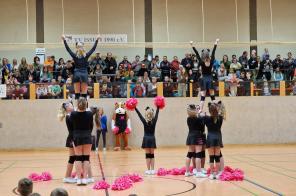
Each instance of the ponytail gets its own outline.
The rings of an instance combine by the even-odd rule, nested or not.
[[[66,115],[66,103],[63,103],[59,109],[58,111],[58,115],[57,116],[60,121],[63,121]]]

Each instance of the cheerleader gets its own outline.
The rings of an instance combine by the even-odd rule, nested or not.
[[[86,53],[85,49],[84,48],[84,43],[80,42],[76,42],[76,47],[77,51],[74,53],[69,47],[66,41],[66,37],[63,34],[62,39],[63,41],[66,49],[73,59],[74,61],[74,74],[73,79],[75,95],[75,99],[78,100],[80,96],[87,98],[88,80],[88,65],[89,67],[88,59],[95,50],[97,46],[99,37],[98,36],[95,42],[95,43],[89,52]]]
[[[218,104],[214,103],[209,103],[209,110],[210,116],[205,116],[205,125],[207,126],[208,132],[206,144],[207,149],[208,147],[208,152],[210,161],[210,165],[211,173],[209,177],[211,179],[217,179],[220,177],[216,175],[220,170],[220,160],[221,154],[220,148],[223,147],[221,128],[223,122],[223,118],[224,117],[219,114],[219,108]],[[217,171],[214,171],[216,167]]]
[[[195,170],[196,168],[195,176],[199,178],[207,177],[207,175],[202,172],[201,168],[202,150],[204,142],[203,138],[202,138],[204,131],[204,126],[203,117],[202,117],[198,115],[197,117],[197,109],[199,108],[194,105],[192,105],[194,104],[188,105],[187,110],[188,116],[187,120],[187,124],[189,129],[189,132],[187,138],[186,145],[189,147],[186,160],[186,170],[185,175],[186,177],[191,175],[189,169],[191,160],[194,162],[195,159]]]
[[[194,51],[199,62],[199,65],[201,68],[202,75],[200,79],[201,96],[200,107],[200,113],[203,109],[206,93],[209,89],[210,96],[212,101],[215,100],[214,90],[213,83],[213,79],[212,75],[213,67],[215,60],[215,53],[219,39],[216,39],[213,50],[212,51],[211,58],[209,55],[210,49],[202,50],[202,56],[201,58],[195,47],[193,47],[193,42],[191,41],[190,43]]]
[[[98,151],[99,142],[100,136],[102,133],[103,143],[103,151],[106,151],[106,143],[107,125],[107,117],[104,113],[104,111],[102,107],[101,107],[96,110],[95,119],[95,121],[97,129],[96,131],[97,135],[96,140],[96,151]]]
[[[156,148],[155,130],[159,112],[159,108],[158,106],[154,117],[154,109],[150,108],[151,107],[146,107],[145,112],[145,119],[140,112],[136,107],[135,110],[137,113],[144,126],[144,135],[142,144],[142,148],[145,149],[146,157],[147,172],[145,170],[145,174],[149,175],[153,175],[155,174],[154,165],[154,151]]]
[[[76,181],[75,179],[71,177],[71,174],[73,169],[73,165],[76,159],[72,143],[73,141],[73,128],[70,122],[69,117],[70,119],[70,114],[73,110],[73,106],[72,103],[68,102],[64,102],[59,110],[59,112],[58,117],[60,121],[63,121],[65,119],[68,131],[68,136],[66,142],[66,146],[69,150],[69,158],[66,171],[65,177],[63,180],[64,183],[76,183]]]
[[[73,130],[73,141],[74,149],[76,157],[76,170],[78,179],[77,180],[77,185],[85,185],[89,182],[87,178],[92,176],[89,172],[90,166],[90,155],[92,143],[91,134],[93,127],[93,113],[90,111],[86,111],[87,107],[87,100],[83,97],[79,97],[77,104],[77,111],[72,111],[69,120]]]

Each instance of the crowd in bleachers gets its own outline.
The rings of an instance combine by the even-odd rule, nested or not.
[[[164,96],[188,96],[188,83],[194,83],[194,89],[198,89],[198,82],[201,76],[200,68],[196,57],[192,54],[185,54],[184,58],[180,59],[175,55],[170,62],[167,56],[163,56],[161,60],[157,54],[150,62],[147,55],[142,58],[137,54],[134,60],[129,60],[126,56],[120,61],[112,56],[112,53],[107,53],[106,57],[102,58],[99,52],[89,60],[89,94],[92,95],[92,87],[94,83],[100,83],[100,94],[101,98],[122,97],[127,97],[127,87],[126,83],[130,83],[130,96],[135,97],[154,97],[157,93],[157,82],[164,82]],[[215,81],[225,81],[230,96],[236,96],[241,86],[245,92],[249,92],[249,85],[250,81],[257,83],[264,81],[273,83],[273,88],[279,88],[279,81],[290,81],[295,87],[296,69],[296,59],[294,59],[290,51],[285,59],[278,55],[273,59],[269,55],[268,49],[265,49],[262,56],[258,56],[254,50],[251,53],[250,58],[246,50],[241,56],[233,55],[230,57],[224,55],[221,61],[216,58],[212,74]],[[61,58],[57,60],[54,56],[48,56],[42,65],[38,57],[34,57],[33,62],[28,64],[26,58],[22,58],[19,64],[17,59],[13,59],[11,64],[7,58],[3,58],[0,64],[0,82],[11,86],[11,96],[21,98],[28,90],[28,84],[37,83],[38,85],[36,92],[37,98],[46,98],[50,95],[51,98],[62,98],[63,85],[66,84],[67,93],[71,94],[74,90],[72,84],[72,80],[74,68],[73,61]]]

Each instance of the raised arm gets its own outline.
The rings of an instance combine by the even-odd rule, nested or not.
[[[155,124],[156,123],[158,119],[159,111],[159,107],[157,107],[156,113],[154,119]]]
[[[75,58],[76,56],[76,54],[72,51],[67,43],[64,35],[63,34],[62,39],[63,41],[66,49],[72,58]]]
[[[89,52],[87,52],[86,57],[87,58],[89,58],[91,54],[95,51],[98,43],[98,38],[97,38],[93,46]]]
[[[215,54],[216,50],[219,40],[220,39],[216,39],[213,50],[212,49],[211,60],[213,63],[215,59]]]
[[[135,110],[143,124],[147,121],[145,119],[137,108],[135,108]]]
[[[190,45],[191,45],[194,51],[199,62],[203,61],[202,60],[198,52],[194,46],[193,45],[193,41],[190,41]]]

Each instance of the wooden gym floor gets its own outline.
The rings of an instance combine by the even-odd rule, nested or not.
[[[223,152],[225,160],[225,165],[241,168],[245,173],[245,180],[242,182],[229,182],[213,181],[206,179],[196,179],[195,177],[173,176],[158,177],[156,176],[144,176],[144,181],[136,184],[132,188],[125,191],[116,192],[109,189],[107,193],[105,190],[92,190],[92,185],[84,186],[85,187],[62,183],[62,181],[68,156],[66,150],[36,151],[0,151],[0,196],[15,195],[14,190],[19,179],[27,176],[32,172],[37,172],[48,171],[53,174],[53,180],[48,182],[42,182],[34,183],[34,191],[46,196],[55,188],[62,187],[68,191],[70,196],[86,196],[97,195],[126,196],[130,194],[135,194],[143,196],[184,195],[184,196],[209,195],[219,196],[224,195],[231,196],[242,195],[296,195],[296,145],[264,145],[260,146],[246,145],[241,146],[233,145],[224,147]],[[141,174],[145,171],[145,165],[144,152],[139,149],[134,149],[129,152],[124,151],[118,152],[108,151],[104,153],[100,151],[99,154],[107,181],[111,184],[116,177],[129,172],[135,172]],[[166,168],[181,167],[184,165],[184,158],[188,149],[184,148],[160,148],[156,150],[156,168],[162,167]],[[101,180],[102,178],[97,154],[92,153],[91,157],[92,169],[96,180]]]

